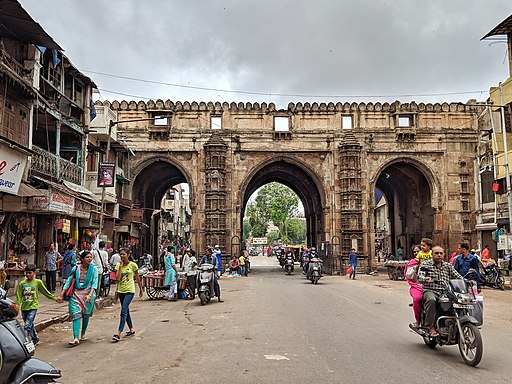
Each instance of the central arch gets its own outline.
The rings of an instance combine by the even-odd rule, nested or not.
[[[243,204],[242,205],[240,215],[240,227],[243,232],[243,219],[246,206],[251,195],[260,187],[271,182],[278,182],[288,187],[297,194],[302,203],[306,220],[307,234],[307,244],[311,246],[316,246],[321,241],[325,240],[325,224],[323,211],[325,196],[321,183],[317,177],[308,167],[294,159],[284,156],[280,156],[258,166],[254,172],[248,177],[241,191]]]
[[[145,230],[141,231],[141,249],[146,250],[154,255],[158,255],[158,243],[155,236],[156,230],[155,218],[160,217],[154,215],[155,210],[161,209],[161,201],[167,191],[177,184],[185,183],[190,184],[186,174],[182,170],[179,166],[165,159],[157,158],[153,158],[141,164],[137,167],[132,189],[132,198],[134,206],[143,209],[143,222],[145,225]]]

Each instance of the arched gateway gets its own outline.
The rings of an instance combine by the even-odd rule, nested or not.
[[[474,241],[474,167],[475,147],[479,139],[478,115],[483,106],[472,103],[431,104],[401,103],[289,104],[287,109],[277,110],[273,104],[184,103],[158,100],[146,102],[108,102],[98,103],[113,110],[118,121],[156,118],[167,116],[164,120],[118,123],[118,131],[130,144],[135,156],[131,159],[132,201],[144,210],[147,227],[144,246],[149,252],[154,246],[151,239],[151,217],[159,207],[161,197],[171,186],[181,182],[189,183],[192,215],[191,232],[193,246],[200,251],[207,245],[220,244],[227,254],[232,251],[232,239],[241,239],[243,213],[250,195],[264,184],[274,181],[287,185],[299,196],[305,208],[309,245],[337,240],[337,251],[347,254],[353,246],[372,265],[377,250],[385,244],[391,254],[401,245],[406,256],[410,246],[424,236],[429,236],[449,250],[462,240]]]

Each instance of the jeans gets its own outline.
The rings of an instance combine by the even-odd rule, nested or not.
[[[355,279],[357,264],[353,265],[351,265],[352,271],[352,272],[349,276],[349,278],[351,278]]]
[[[133,329],[133,325],[129,311],[129,306],[131,302],[134,297],[134,292],[128,293],[117,293],[122,307],[121,310],[120,322],[118,330],[121,332],[123,331],[126,323],[131,331]]]
[[[187,277],[188,287],[190,295],[190,299],[194,299],[196,290],[197,276],[195,275],[190,275],[188,276]]]
[[[46,271],[46,285],[47,289],[51,292],[54,292],[56,289],[56,275],[57,271],[56,270],[54,271]]]
[[[240,268],[240,274],[241,276],[246,275],[245,268],[246,268],[245,265],[241,265]]]
[[[27,336],[30,336],[35,345],[39,342],[39,339],[36,332],[34,322],[37,311],[36,309],[32,309],[30,310],[23,310],[22,312],[22,316],[24,323],[24,330]]]

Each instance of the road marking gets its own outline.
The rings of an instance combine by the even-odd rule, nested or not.
[[[281,355],[264,355],[267,360],[291,360],[285,356]]]

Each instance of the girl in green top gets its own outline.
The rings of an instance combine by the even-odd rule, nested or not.
[[[128,249],[123,248],[119,252],[122,261],[116,265],[116,280],[118,281],[117,288],[117,292],[121,305],[121,309],[120,322],[118,332],[112,336],[113,342],[117,342],[120,340],[122,332],[124,329],[126,323],[130,329],[126,332],[125,337],[129,337],[135,335],[132,321],[129,310],[129,306],[135,294],[135,280],[139,287],[139,297],[142,298],[143,294],[143,288],[138,273],[138,267],[131,257]]]
[[[25,280],[19,283],[17,290],[16,303],[21,310],[24,323],[24,329],[26,334],[31,337],[32,340],[35,346],[39,341],[35,328],[34,323],[38,307],[38,293],[40,292],[49,299],[54,300],[61,303],[62,301],[49,292],[43,283],[42,280],[35,278],[35,266],[31,264],[25,268]]]

